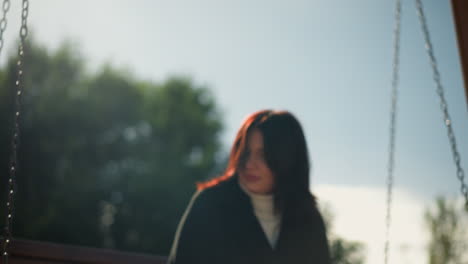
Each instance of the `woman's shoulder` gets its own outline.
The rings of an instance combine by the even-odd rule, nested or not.
[[[297,224],[317,226],[323,226],[323,220],[318,204],[316,196],[309,192],[304,194],[304,195],[291,205],[290,204],[292,210],[287,210],[290,217],[294,218]]]
[[[223,206],[232,201],[235,200],[235,196],[239,193],[239,187],[237,181],[234,177],[229,178],[229,179],[222,181],[215,185],[197,191],[194,195],[192,199],[194,206],[206,208],[218,207]]]

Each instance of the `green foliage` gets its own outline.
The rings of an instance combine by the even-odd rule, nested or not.
[[[435,208],[427,209],[425,213],[425,219],[426,225],[430,234],[430,241],[428,249],[429,264],[443,264],[468,263],[468,232],[465,230],[468,223],[468,215],[461,206],[457,206],[456,201],[451,201],[445,198],[439,197],[435,203]]]
[[[221,118],[215,100],[206,87],[197,86],[187,77],[173,77],[162,83],[147,82],[134,79],[130,74],[107,65],[94,74],[88,74],[85,70],[85,61],[73,45],[66,43],[56,51],[50,52],[32,41],[27,44],[24,62],[25,84],[20,152],[19,150],[20,171],[17,176],[16,210],[14,217],[13,236],[31,239],[144,252],[167,255],[179,220],[195,188],[195,182],[214,175],[219,165]],[[0,163],[1,172],[6,172],[9,159],[13,112],[13,90],[16,74],[16,57],[11,56],[6,67],[0,71]],[[5,204],[5,188],[0,188],[1,205]],[[0,186],[6,186],[6,173],[1,173]]]
[[[364,264],[364,247],[362,243],[353,241],[348,241],[341,238],[332,236],[332,238],[330,241],[331,263],[334,264]]]
[[[342,238],[337,235],[333,232],[333,227],[332,223],[334,217],[329,206],[323,206],[321,210],[327,230],[327,234],[329,242],[331,259],[331,264],[363,264],[365,260],[365,246],[361,242],[353,241],[349,241]]]

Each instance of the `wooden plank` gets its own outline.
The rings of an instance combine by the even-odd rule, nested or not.
[[[45,263],[58,264],[65,264],[69,263],[78,264],[131,264],[135,263],[146,264],[166,264],[166,257],[135,253],[121,252],[113,250],[67,245],[45,242],[14,239],[11,244],[9,251],[11,264],[41,264]],[[3,262],[0,259],[0,264]]]
[[[467,111],[468,109],[468,0],[452,0],[452,6],[454,21],[458,42],[462,71],[465,87],[465,92],[467,103]]]
[[[9,260],[8,264],[73,264],[70,262],[65,262],[59,261],[61,262],[47,260],[33,259],[29,258],[11,257]],[[0,260],[0,263],[2,263],[2,260]]]

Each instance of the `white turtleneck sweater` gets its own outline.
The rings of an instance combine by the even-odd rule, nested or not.
[[[281,214],[275,213],[273,195],[266,195],[256,194],[249,191],[246,187],[239,183],[242,190],[250,197],[252,204],[255,216],[256,216],[265,234],[271,247],[275,248],[276,244],[279,234],[281,223]]]

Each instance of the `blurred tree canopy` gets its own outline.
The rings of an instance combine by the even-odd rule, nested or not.
[[[329,243],[331,260],[331,264],[363,264],[365,261],[365,246],[363,243],[356,241],[350,241],[342,238],[337,235],[333,230],[333,224],[334,216],[332,211],[330,205],[326,204],[322,204],[321,208],[321,212],[327,229],[327,236]]]
[[[14,236],[23,238],[167,255],[179,220],[195,188],[195,183],[215,175],[223,165],[220,138],[223,125],[219,109],[209,89],[195,84],[187,77],[172,77],[162,83],[137,80],[128,73],[108,65],[103,66],[95,73],[91,74],[86,71],[86,62],[74,45],[65,42],[57,51],[50,51],[30,39],[25,49],[24,68],[24,85],[19,162],[13,231]],[[16,54],[10,56],[7,64],[0,72],[0,173],[1,212],[5,212],[6,186],[11,147],[14,84],[16,75]]]
[[[428,258],[430,264],[443,264],[468,263],[468,233],[467,229],[468,221],[468,214],[463,208],[463,206],[458,206],[456,202],[442,197],[436,199],[434,208],[428,208],[425,213],[425,218],[426,226],[430,234],[430,240],[428,250]]]

